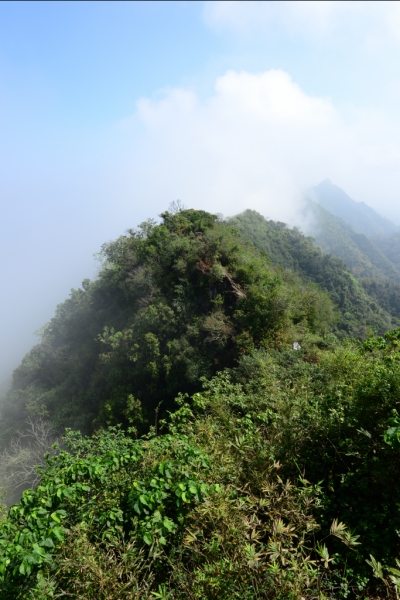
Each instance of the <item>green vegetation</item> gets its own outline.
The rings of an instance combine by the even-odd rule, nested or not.
[[[347,268],[343,261],[335,256],[323,253],[314,243],[313,238],[307,238],[297,228],[289,229],[285,224],[267,220],[255,211],[248,210],[229,221],[247,238],[251,240],[258,249],[265,252],[273,264],[282,268],[284,272],[293,271],[300,274],[304,280],[315,282],[328,293],[340,312],[340,319],[333,329],[340,338],[342,336],[364,338],[371,327],[380,334],[397,325],[398,308],[389,302],[381,302],[378,292],[368,296],[368,286],[359,282]],[[376,289],[380,290],[385,280],[379,279]],[[399,287],[395,284],[391,284],[391,290]]]
[[[384,254],[371,239],[362,233],[356,233],[352,227],[339,218],[334,216],[322,207],[311,203],[308,210],[308,216],[314,220],[313,233],[318,244],[325,253],[330,253],[342,259],[351,270],[356,277],[390,278],[395,281],[400,282],[400,273],[396,267]]]
[[[381,236],[389,237],[396,233],[399,229],[396,225],[389,220],[383,217],[373,209],[363,202],[356,202],[349,197],[344,190],[335,185],[334,186],[328,178],[310,190],[312,197],[323,207],[333,215],[347,223],[355,232],[363,234],[368,237]]]
[[[70,298],[57,308],[56,315],[44,329],[41,342],[28,353],[14,374],[13,386],[6,399],[2,414],[3,436],[18,421],[23,422],[28,417],[39,417],[51,420],[59,430],[70,427],[88,432],[105,425],[135,423],[142,432],[154,421],[156,412],[164,413],[173,406],[174,399],[181,390],[191,394],[201,389],[200,377],[210,378],[217,372],[235,365],[240,355],[265,344],[279,345],[290,336],[294,340],[308,334],[325,335],[336,316],[328,295],[311,283],[306,285],[296,276],[284,279],[252,245],[243,241],[234,228],[201,211],[188,210],[176,214],[164,213],[162,225],[146,223],[139,229],[103,247],[104,266],[97,280],[83,283],[83,289],[72,291]]]
[[[103,248],[104,265],[97,280],[72,293],[43,332],[42,340],[15,371],[13,386],[3,401],[1,425],[4,445],[26,418],[47,419],[58,432],[69,426],[62,447],[53,447],[39,470],[41,478],[36,488],[27,490],[0,522],[0,600],[67,598],[92,599],[269,599],[284,600],[397,598],[400,592],[400,487],[394,484],[400,478],[400,332],[388,311],[379,308],[367,283],[359,283],[337,258],[325,255],[307,238],[250,210],[227,223],[201,211],[164,212],[160,226],[150,222]],[[392,330],[378,337],[366,332],[387,327]],[[358,339],[339,339],[347,333]]]
[[[391,236],[376,236],[372,238],[375,245],[379,247],[382,252],[399,270],[400,266],[400,233],[398,232]]]
[[[400,318],[400,286],[399,284],[389,280],[365,279],[361,279],[360,283],[363,288],[371,298],[375,299],[376,303],[386,311],[398,319]]]

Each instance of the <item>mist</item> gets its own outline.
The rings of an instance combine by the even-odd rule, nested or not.
[[[33,55],[6,39],[0,62],[1,85],[0,124],[2,132],[0,175],[1,179],[0,260],[2,333],[0,344],[0,385],[6,385],[11,373],[36,340],[35,332],[51,319],[56,308],[83,279],[95,277],[99,266],[94,257],[102,245],[149,218],[155,218],[177,199],[191,207],[231,216],[251,207],[266,217],[306,228],[302,211],[304,191],[328,177],[357,201],[364,201],[383,215],[400,224],[400,143],[400,119],[376,101],[368,105],[356,95],[345,97],[346,86],[332,86],[329,77],[333,53],[344,44],[339,32],[357,24],[362,13],[366,39],[358,40],[360,49],[370,48],[364,44],[376,23],[379,30],[378,56],[391,56],[392,46],[383,45],[390,7],[385,5],[385,18],[377,22],[377,8],[359,11],[352,3],[329,3],[316,13],[310,3],[276,3],[240,3],[177,4],[156,18],[155,4],[146,8],[133,4],[117,8],[104,4],[96,32],[91,34],[93,17],[100,5],[80,7],[81,30],[77,30],[74,9],[64,7],[66,26],[52,4],[51,15],[60,38],[45,36],[44,52]],[[363,81],[368,86],[381,68],[371,63]],[[32,19],[25,31],[33,46],[39,48]],[[311,84],[312,69],[306,66],[311,47],[316,80],[326,85]],[[169,24],[172,36],[164,47],[157,41]],[[36,18],[48,19],[47,7],[38,5]],[[129,16],[137,32],[136,39],[124,25]],[[9,22],[16,27],[19,17],[10,6]],[[146,68],[140,71],[131,57],[142,57]],[[351,53],[349,34],[342,72]],[[74,52],[69,54],[70,32],[74,32]],[[118,42],[115,51],[110,41],[104,44],[108,34]],[[86,46],[89,37],[101,60]],[[298,56],[305,58],[300,69]],[[106,56],[108,68],[101,68]],[[398,43],[394,32],[391,44]],[[151,43],[158,50],[151,54]]]
[[[50,320],[57,305],[67,297],[72,287],[79,287],[83,278],[95,278],[98,266],[93,256],[102,245],[148,218],[155,218],[177,198],[187,206],[231,216],[250,207],[268,218],[307,228],[302,213],[304,191],[327,176],[359,200],[364,199],[386,216],[398,217],[393,208],[400,185],[400,171],[394,168],[400,149],[393,143],[383,176],[378,177],[372,165],[381,163],[383,139],[365,146],[366,129],[359,135],[359,122],[348,123],[329,99],[307,95],[288,73],[273,69],[262,73],[229,71],[217,78],[211,95],[203,100],[190,89],[179,88],[163,91],[160,99],[140,98],[133,114],[116,122],[92,140],[73,138],[59,155],[52,156],[48,147],[45,165],[18,180],[3,173],[2,263],[1,267],[3,331],[0,347],[1,359],[0,379],[4,381],[36,340],[33,333]]]

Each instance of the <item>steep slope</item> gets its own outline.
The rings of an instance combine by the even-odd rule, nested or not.
[[[145,223],[140,228],[103,247],[104,266],[97,280],[84,282],[82,289],[73,291],[70,298],[58,307],[55,316],[45,329],[41,343],[31,350],[14,373],[13,384],[2,410],[2,435],[29,416],[43,417],[52,421],[60,431],[67,426],[86,431],[108,424],[121,423],[127,426],[132,423],[145,430],[163,413],[170,410],[178,393],[195,393],[201,386],[200,377],[211,377],[218,371],[235,366],[241,355],[257,347],[291,345],[294,340],[300,340],[305,333],[324,334],[336,316],[328,295],[314,285],[302,282],[298,276],[283,277],[255,247],[241,239],[237,230],[204,211],[186,210],[175,214],[164,212],[162,224]]]
[[[390,236],[376,236],[372,238],[374,243],[388,259],[395,265],[397,269],[400,269],[400,231]]]
[[[356,277],[381,278],[389,278],[400,283],[400,272],[384,253],[380,250],[376,244],[363,233],[358,233],[347,223],[342,219],[335,216],[321,206],[309,201],[307,208],[310,226],[309,232],[316,240],[318,244],[325,253],[330,253],[341,258],[352,271]]]
[[[336,331],[341,335],[364,337],[369,326],[381,332],[395,325],[396,321],[388,312],[377,304],[376,298],[371,298],[347,268],[343,261],[334,256],[325,254],[315,246],[313,239],[305,237],[298,229],[290,229],[283,223],[268,221],[255,211],[249,210],[231,219],[230,223],[236,227],[242,234],[252,240],[256,247],[265,252],[273,264],[298,272],[304,277],[317,283],[328,292],[333,300],[340,310],[341,317],[339,322],[336,326]]]
[[[389,220],[383,217],[365,203],[352,200],[341,188],[333,184],[329,179],[326,179],[311,190],[313,198],[322,206],[334,215],[342,219],[347,223],[358,233],[362,233],[368,236],[382,235],[387,236],[394,234],[399,228]]]
[[[98,600],[173,598],[177,600],[221,599],[278,600],[324,598],[328,600],[393,599],[398,597],[396,559],[400,554],[400,486],[392,484],[400,479],[400,329],[343,343],[330,333],[336,315],[324,287],[342,296],[342,322],[362,323],[371,301],[340,259],[325,255],[297,230],[267,220],[250,210],[226,223],[203,211],[185,210],[175,214],[164,212],[160,226],[150,222],[103,247],[104,264],[97,280],[73,292],[44,330],[42,342],[27,355],[17,371],[2,415],[1,428],[7,427],[16,407],[25,416],[50,418],[61,429],[65,424],[81,425],[94,434],[86,437],[70,429],[64,438],[64,449],[53,447],[39,472],[40,483],[24,492],[20,501],[0,517],[0,600],[71,598]],[[30,449],[13,444],[14,459]],[[0,455],[0,480],[3,468],[4,453]],[[257,250],[251,238],[271,256]],[[385,314],[377,308],[371,315]]]
[[[370,297],[375,300],[378,305],[390,314],[396,319],[400,319],[400,285],[390,280],[372,279],[365,278],[358,280],[360,284]]]

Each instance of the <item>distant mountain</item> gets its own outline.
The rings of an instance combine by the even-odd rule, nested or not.
[[[374,243],[389,260],[400,270],[400,231],[389,237],[385,236],[374,236],[372,239]]]
[[[400,270],[377,244],[363,233],[358,232],[341,218],[335,216],[320,204],[310,201],[307,208],[308,219],[310,223],[307,233],[314,237],[319,247],[326,253],[332,254],[342,259],[357,278],[371,278],[380,279],[387,278],[400,283]],[[396,264],[400,266],[400,261]]]
[[[344,244],[363,267],[363,272],[369,279],[357,280],[346,267],[344,263],[331,252],[326,254],[314,245],[314,239],[305,236],[296,228],[290,229],[284,223],[268,220],[254,210],[247,210],[227,221],[232,225],[244,236],[251,240],[258,249],[266,253],[272,264],[281,267],[285,273],[298,273],[305,281],[313,281],[328,293],[340,310],[340,318],[334,331],[340,336],[361,337],[365,336],[369,325],[378,332],[397,325],[396,319],[400,314],[398,309],[400,294],[400,284],[393,282],[388,283],[388,278],[382,278],[381,271],[371,263],[346,233],[346,224],[332,215],[319,206],[314,204],[315,208],[324,213],[327,219],[324,223],[327,231],[332,232],[331,245],[336,234],[340,240],[334,250],[340,251],[340,243]],[[379,275],[373,279],[371,272]]]
[[[364,234],[367,236],[389,236],[394,234],[400,230],[394,223],[378,214],[376,211],[363,202],[357,202],[352,199],[339,187],[333,184],[329,179],[326,179],[318,185],[311,189],[311,196],[316,202],[335,216],[341,218],[353,228],[355,232]]]

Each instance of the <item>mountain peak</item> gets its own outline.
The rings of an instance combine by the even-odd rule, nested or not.
[[[398,227],[389,220],[381,216],[373,209],[363,202],[357,202],[350,198],[344,190],[334,184],[327,178],[312,189],[319,204],[334,215],[342,219],[350,225],[358,233],[362,233],[368,236],[385,235],[392,235],[398,231]]]

